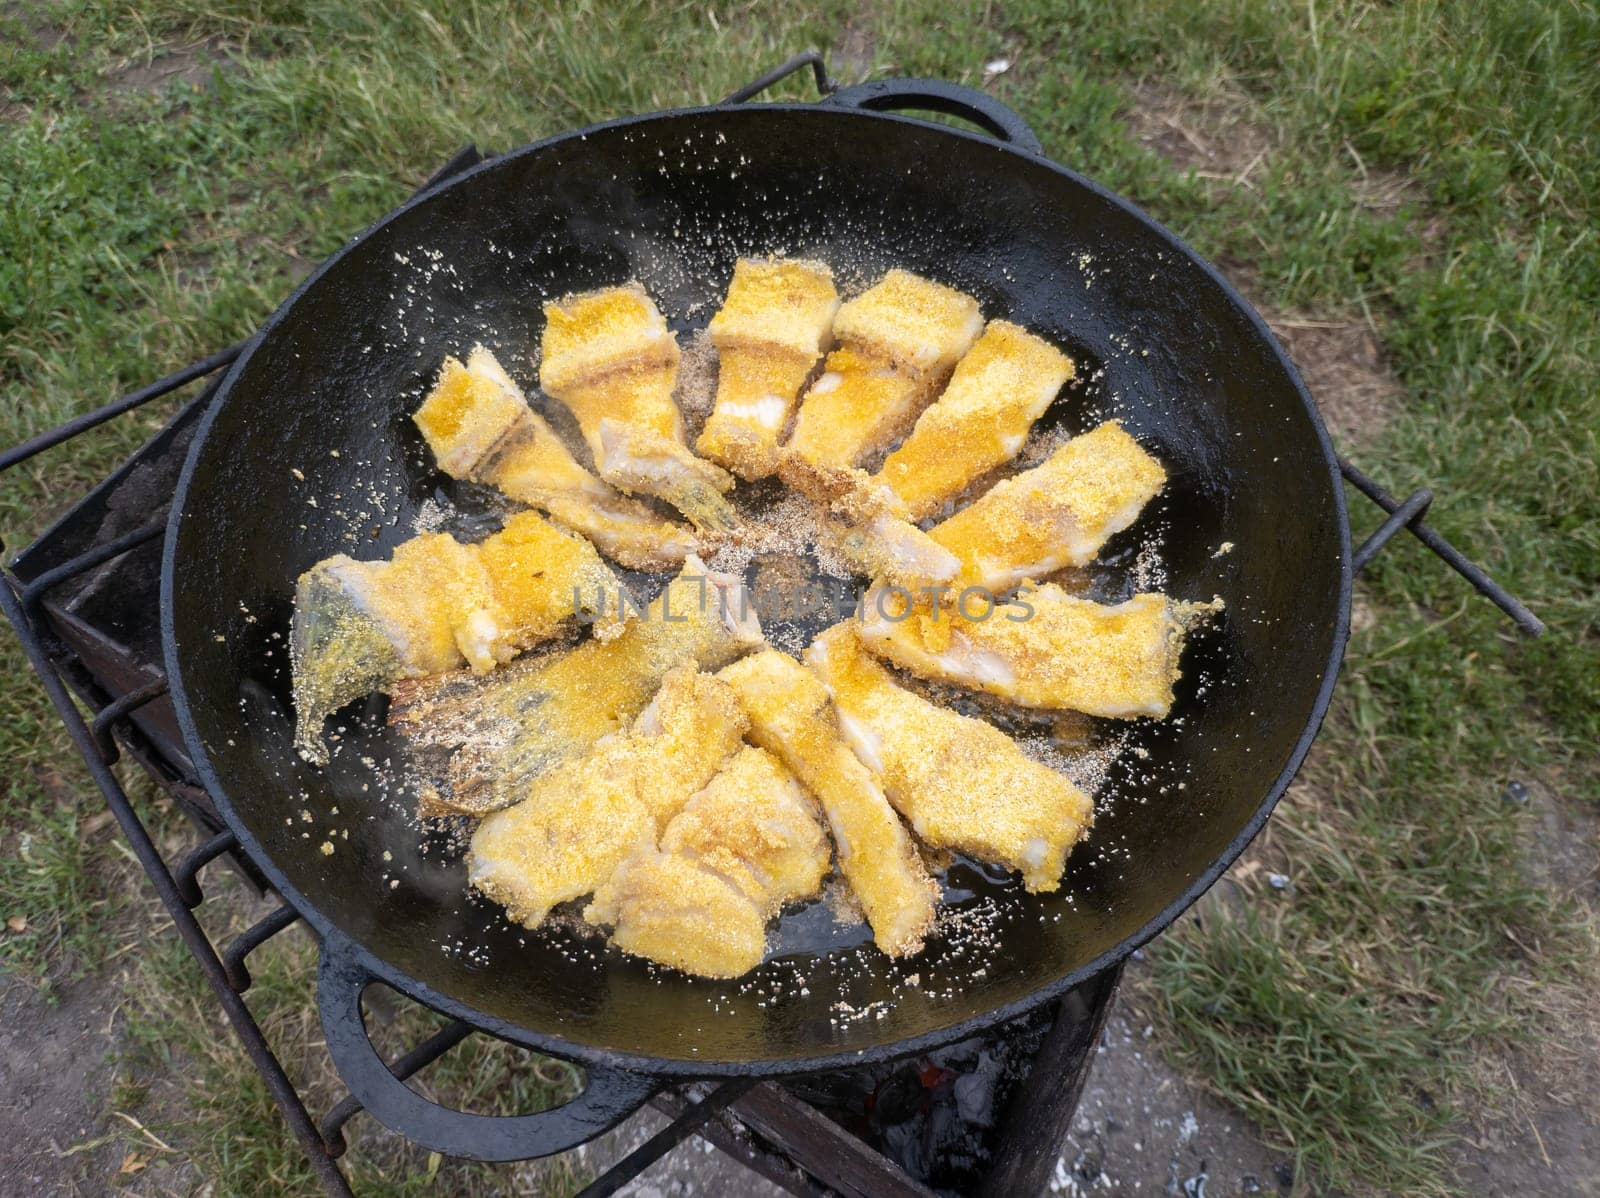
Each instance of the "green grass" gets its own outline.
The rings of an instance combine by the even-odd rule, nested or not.
[[[161,1141],[181,1146],[221,1194],[270,1196],[320,1192],[305,1159],[289,1138],[269,1092],[224,1022],[212,996],[175,933],[155,937],[145,949],[137,982],[130,988],[125,1016],[127,1032],[111,1106],[138,1120]],[[345,1126],[350,1149],[341,1162],[357,1193],[398,1198],[444,1193],[468,1196],[529,1192],[555,1196],[574,1192],[588,1180],[581,1165],[564,1159],[518,1166],[514,1180],[505,1168],[445,1159],[386,1134],[363,1114]],[[317,1013],[305,1004],[308,982],[316,973],[316,946],[309,937],[297,932],[276,938],[251,958],[250,1006],[312,1110],[320,1115],[344,1095],[321,1046]],[[522,1113],[544,1109],[573,1095],[580,1073],[568,1065],[475,1036],[417,1075],[413,1082],[428,1098],[464,1109],[490,1113]],[[442,1019],[404,1002],[388,1018],[369,1018],[379,1050],[394,1057],[443,1027]],[[226,881],[216,887],[225,909],[245,910],[241,887]],[[131,1151],[149,1145],[137,1135],[123,1135]]]
[[[1161,940],[1146,1002],[1163,1017],[1171,1053],[1302,1158],[1317,1178],[1353,1191],[1444,1192],[1464,1108],[1482,1106],[1481,1057],[1563,1032],[1530,991],[1572,991],[1592,950],[1568,897],[1541,889],[1527,869],[1533,816],[1499,797],[1508,779],[1540,780],[1564,801],[1600,805],[1600,445],[1600,121],[1600,11],[1563,0],[1317,4],[1256,0],[991,4],[974,13],[919,1],[773,7],[420,4],[386,6],[168,0],[138,5],[75,0],[48,15],[66,35],[43,50],[23,9],[0,18],[0,443],[15,441],[248,331],[306,268],[401,197],[465,140],[499,148],[613,115],[712,99],[803,45],[830,46],[849,17],[866,36],[875,70],[979,82],[984,61],[1003,54],[1016,62],[993,86],[1034,124],[1052,155],[1142,202],[1209,256],[1247,271],[1256,294],[1275,307],[1372,322],[1405,392],[1390,421],[1351,452],[1396,493],[1426,483],[1439,493],[1429,520],[1537,609],[1553,633],[1532,645],[1414,543],[1396,541],[1360,584],[1373,623],[1353,639],[1343,686],[1303,787],[1284,803],[1262,852],[1295,881],[1284,895],[1246,884],[1247,913],[1185,926]],[[85,779],[63,766],[62,741],[10,640],[0,642],[0,755],[12,765],[0,787],[0,889],[31,929],[0,940],[6,968],[39,979],[70,977],[120,934],[117,897],[128,885],[110,832],[83,839]],[[1144,80],[1196,101],[1227,92],[1274,143],[1246,187],[1181,171],[1132,138],[1121,113]],[[209,1173],[301,1184],[263,1094],[238,1091],[246,1072],[218,1063],[194,1107],[165,1131]],[[153,412],[39,460],[0,490],[0,535],[14,546],[161,421]],[[190,1010],[197,978],[175,953],[141,962],[136,1004],[156,1055],[175,1012]],[[205,39],[216,70],[198,84],[132,91],[117,82],[152,51]],[[1377,208],[1365,200],[1376,172],[1404,175],[1403,203]],[[289,985],[266,996],[283,1021],[299,1018]],[[1358,535],[1377,521],[1353,494]],[[375,1150],[374,1178],[405,1159]]]

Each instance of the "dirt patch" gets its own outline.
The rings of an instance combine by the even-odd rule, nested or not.
[[[210,83],[215,72],[236,69],[236,65],[227,55],[221,39],[209,38],[186,45],[164,45],[146,56],[122,62],[103,75],[106,92],[114,96],[135,96],[159,93],[180,85],[203,87]]]
[[[114,1073],[108,1059],[118,1042],[114,990],[98,979],[89,979],[58,993],[54,1002],[16,980],[0,981],[0,1090],[7,1098],[0,1106],[0,1171],[20,1192],[66,1194],[103,1192],[127,1155],[118,1136],[108,1135],[104,1125]]]
[[[874,62],[876,38],[866,18],[858,14],[847,22],[837,42],[827,55],[830,75],[844,87],[863,81],[869,77]]]
[[[31,6],[20,3],[0,4],[0,20],[17,23],[21,27],[23,34],[22,48],[38,51],[51,51],[68,36],[67,28],[50,20]]]
[[[1570,799],[1561,794],[1561,787],[1551,780],[1535,779],[1522,784],[1526,802],[1537,822],[1530,844],[1526,867],[1530,875],[1555,892],[1571,895],[1592,912],[1600,912],[1600,814],[1579,799]],[[1513,783],[1507,790],[1513,803],[1523,795]]]
[[[1096,1052],[1087,1085],[1049,1189],[1053,1195],[1221,1195],[1290,1193],[1295,1182],[1291,1161],[1265,1147],[1256,1129],[1242,1116],[1188,1082],[1162,1059],[1159,1039],[1136,1005],[1123,997],[1113,1012]],[[1125,994],[1137,988],[1143,968],[1136,958],[1123,982]]]
[[[1337,445],[1369,443],[1386,427],[1403,401],[1404,388],[1388,364],[1385,350],[1371,327],[1362,321],[1320,319],[1315,314],[1282,312],[1258,303],[1257,307],[1299,370]]]
[[[1191,170],[1199,177],[1252,187],[1251,179],[1278,147],[1279,137],[1245,95],[1234,91],[1217,91],[1203,98],[1187,95],[1159,82],[1143,81],[1127,89],[1132,102],[1122,115],[1138,140],[1181,169]]]

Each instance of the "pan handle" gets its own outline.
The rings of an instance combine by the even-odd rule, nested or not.
[[[548,1156],[568,1151],[616,1126],[642,1106],[660,1087],[651,1077],[611,1069],[588,1068],[585,1089],[568,1103],[542,1112],[513,1116],[478,1115],[440,1106],[406,1086],[387,1065],[368,1038],[360,998],[374,977],[360,962],[356,948],[341,936],[331,933],[323,939],[318,985],[319,1007],[327,1048],[352,1097],[388,1128],[424,1147],[455,1157],[500,1162]]]
[[[1020,115],[985,92],[940,80],[915,78],[875,80],[840,89],[827,99],[827,103],[879,112],[913,109],[928,110],[962,118],[979,126],[1007,145],[1034,154],[1043,154],[1042,143]]]
[[[1417,489],[1404,501],[1396,500],[1380,485],[1341,456],[1337,462],[1344,478],[1387,514],[1387,519],[1353,552],[1352,563],[1354,572],[1359,574],[1393,537],[1405,529],[1503,611],[1529,636],[1538,637],[1546,631],[1546,625],[1523,604],[1440,535],[1422,522],[1434,494],[1426,488]]]

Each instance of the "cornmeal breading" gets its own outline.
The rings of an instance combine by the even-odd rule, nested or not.
[[[679,350],[663,317],[644,289],[635,281],[620,286],[573,294],[544,305],[546,323],[541,342],[541,386],[553,394],[582,385],[620,369],[637,369],[678,364]]]
[[[644,570],[675,568],[696,546],[692,530],[665,520],[641,503],[625,497],[581,466],[546,421],[529,407],[523,394],[490,352],[481,345],[473,347],[466,364],[447,356],[436,384],[413,418],[435,455],[439,467],[451,476],[494,486],[512,499],[541,509],[562,524],[588,537],[603,553],[629,568]]]
[[[830,865],[830,846],[814,800],[780,760],[764,749],[748,746],[740,750],[700,792],[693,796],[667,827],[661,841],[661,850],[690,857],[734,884],[766,917],[777,912],[784,904],[816,895]]]
[[[970,297],[902,270],[891,270],[878,284],[840,307],[834,319],[834,332],[841,346],[828,356],[823,373],[805,394],[788,447],[806,460],[824,465],[854,466],[903,435],[944,382],[953,366],[971,345],[983,325],[977,302]]]
[[[1065,443],[1039,466],[996,484],[984,496],[932,529],[931,538],[961,560],[962,585],[979,585],[999,594],[1027,578],[1038,578],[1064,567],[1088,564],[1112,535],[1130,526],[1166,482],[1165,470],[1113,420]]]
[[[852,467],[902,433],[937,389],[937,382],[902,368],[887,360],[845,345],[829,353],[820,376],[806,389],[787,448],[809,462]]]
[[[887,457],[877,477],[902,499],[914,520],[927,517],[987,471],[1015,457],[1032,427],[1074,372],[1073,362],[1054,346],[1009,321],[994,320],[958,363],[942,395],[922,413],[909,437]]]
[[[817,637],[805,659],[830,690],[844,735],[858,756],[878,777],[888,798],[924,842],[1020,871],[1028,891],[1055,891],[1071,848],[1086,832],[1093,817],[1093,802],[1064,776],[1026,756],[1011,738],[987,723],[938,707],[898,685],[884,668],[864,652],[852,625],[840,624]]]
[[[759,965],[765,949],[765,922],[787,902],[815,895],[829,866],[829,846],[812,800],[778,760],[760,748],[744,747],[671,819],[658,850],[646,848],[622,863],[583,914],[592,922],[616,925],[611,943],[624,950],[702,976],[735,977]]]
[[[1027,707],[1076,711],[1109,718],[1164,717],[1170,709],[1187,627],[1221,608],[1220,599],[1206,605],[1175,603],[1159,593],[1140,594],[1123,603],[1108,606],[1071,596],[1056,585],[1028,589],[1015,604],[998,606],[986,619],[967,619],[946,603],[935,613],[924,607],[905,614],[901,597],[874,591],[864,599],[860,634],[866,647],[920,676],[990,693]]]
[[[834,334],[841,343],[859,348],[922,375],[942,375],[948,372],[978,337],[984,325],[977,301],[964,293],[901,269],[890,269],[878,283],[839,308],[834,321]]]
[[[812,259],[738,259],[722,306],[707,327],[714,344],[722,351],[737,347],[786,352],[815,360],[827,346],[839,300],[829,265]]]
[[[404,678],[440,673],[466,664],[484,674],[561,631],[581,611],[594,615],[593,599],[621,586],[588,542],[549,523],[531,511],[513,514],[502,530],[477,544],[464,544],[443,533],[421,534],[395,548],[389,561],[358,562],[340,554],[315,565],[298,579],[290,643],[297,717],[297,746],[311,761],[326,761],[320,733],[325,717],[345,703]],[[621,632],[615,612],[597,624],[597,632],[609,638]]]
[[[481,814],[521,801],[538,775],[586,750],[639,714],[672,668],[689,662],[714,671],[761,641],[759,625],[741,580],[712,572],[693,556],[642,617],[628,620],[619,635],[610,641],[590,640],[567,652],[509,670],[481,687],[453,675],[397,686],[388,721],[406,737],[422,781],[421,815]]]
[[[541,344],[541,387],[573,412],[602,477],[624,490],[657,496],[674,505],[700,529],[729,534],[737,526],[733,511],[721,494],[732,486],[732,478],[722,469],[691,454],[684,442],[681,415],[673,397],[680,351],[658,310],[640,286],[633,284],[572,295],[543,305],[546,321]]]
[[[759,966],[765,953],[766,917],[727,879],[704,868],[694,858],[645,849],[621,864],[584,916],[591,921],[615,925],[610,942],[620,950],[697,975],[720,978],[735,978]]]
[[[571,759],[537,777],[524,801],[486,817],[472,836],[468,877],[473,886],[506,907],[511,918],[530,927],[539,924],[555,904],[587,895],[605,883],[619,864],[636,853],[653,848],[660,830],[735,750],[748,722],[728,685],[691,667],[680,667],[667,674],[657,695],[628,731],[604,738],[584,757]]]
[[[910,838],[868,770],[842,740],[824,686],[798,662],[775,650],[765,650],[724,669],[719,675],[734,687],[751,721],[750,739],[777,755],[821,803],[833,834],[840,869],[860,902],[880,948],[894,957],[919,951],[932,923],[938,892]]]
[[[959,559],[909,520],[898,497],[858,469],[817,465],[787,450],[780,451],[779,475],[788,485],[829,508],[831,515],[821,526],[829,544],[860,574],[914,590],[953,583],[961,569]]]
[[[778,440],[790,416],[797,395],[827,343],[838,301],[830,269],[824,264],[802,260],[739,259],[723,305],[708,326],[718,351],[719,367],[715,405],[695,446],[699,452],[749,480],[768,476],[776,470]]]
[[[446,356],[434,385],[412,419],[432,450],[439,468],[451,476],[483,481],[477,471],[530,412],[526,400],[489,350],[479,344],[469,353],[467,366],[453,356]]]

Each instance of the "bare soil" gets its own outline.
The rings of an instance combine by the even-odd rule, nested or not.
[[[118,989],[114,978],[93,978],[56,993],[53,1001],[19,982],[0,979],[0,1095],[0,1178],[0,1191],[48,1194],[103,1193],[125,1158],[125,1150],[105,1133],[115,1069],[110,1059],[118,1044],[116,1009]]]

